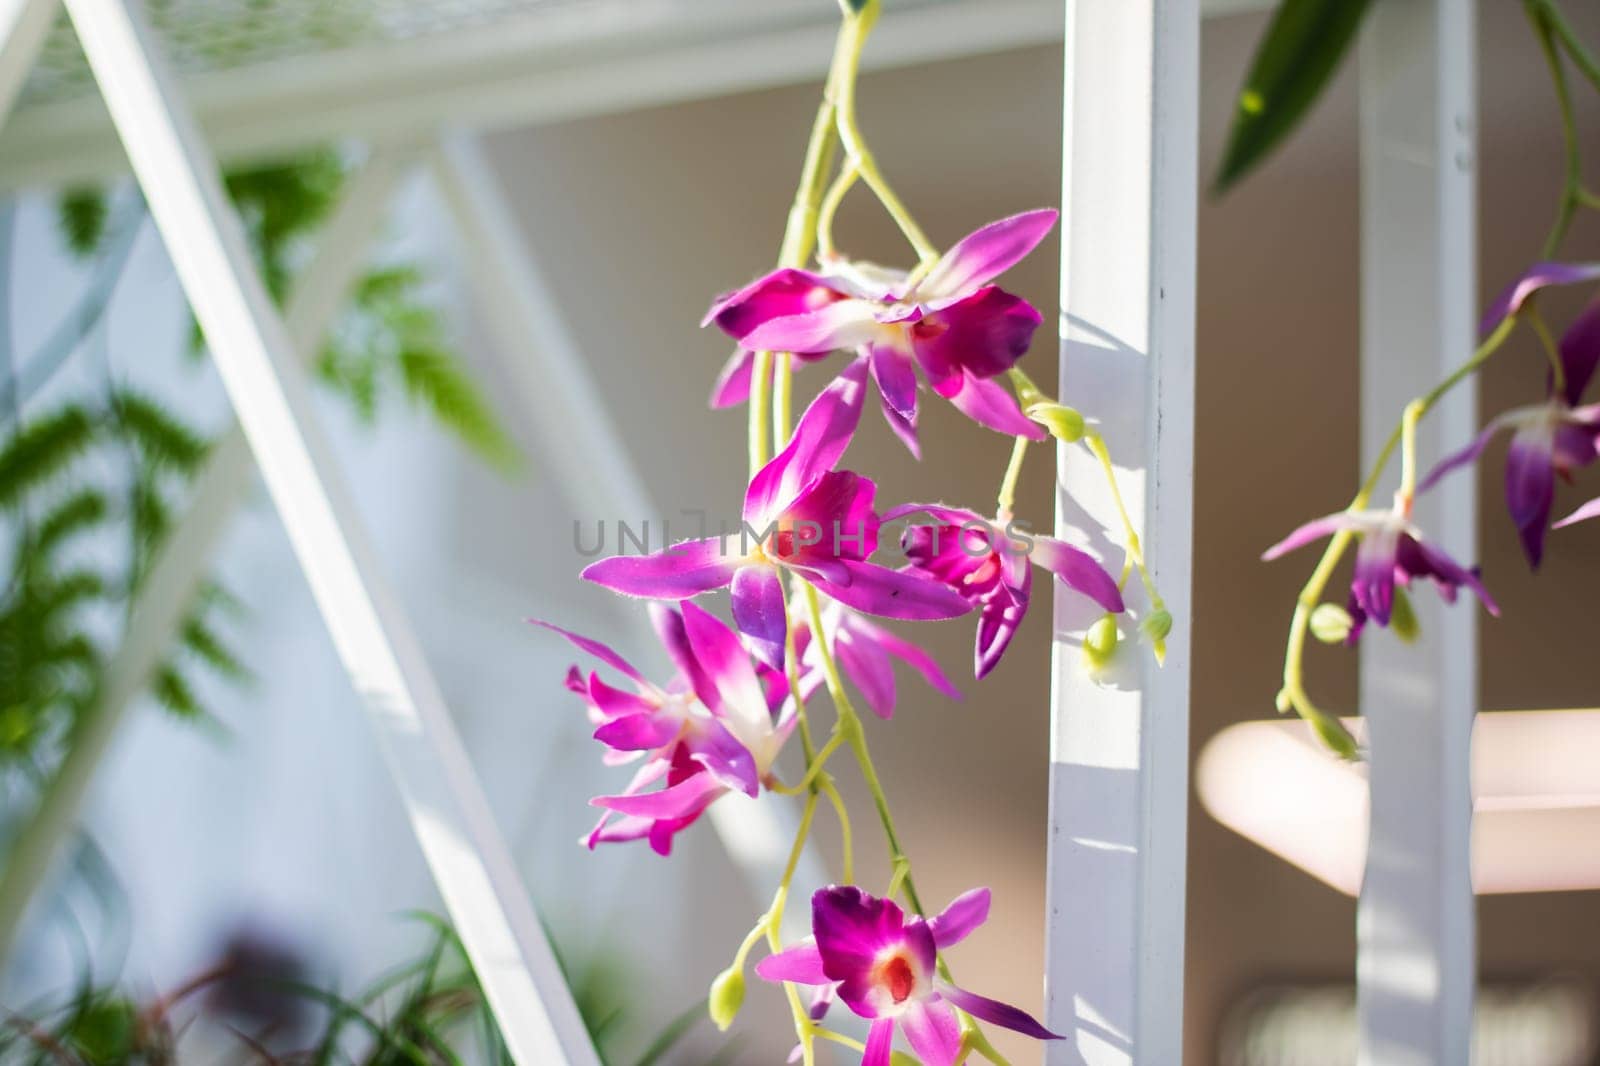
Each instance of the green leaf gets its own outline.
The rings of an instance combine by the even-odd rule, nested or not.
[[[199,614],[191,616],[185,623],[181,635],[183,645],[192,654],[221,676],[236,681],[244,681],[251,678],[251,672]]]
[[[675,1017],[651,1043],[637,1062],[636,1066],[653,1066],[678,1044],[683,1038],[704,1015],[705,1011],[702,1003],[697,1002]]]
[[[104,495],[97,490],[83,489],[70,495],[55,505],[41,520],[34,535],[32,549],[36,557],[45,556],[69,538],[94,526],[105,520],[109,513],[109,505]]]
[[[90,187],[67,190],[58,200],[58,223],[62,236],[70,251],[79,258],[87,258],[97,250],[105,234],[108,214],[108,201],[103,189]]]
[[[1223,192],[1258,165],[1299,124],[1333,76],[1351,45],[1372,0],[1282,0],[1258,48],[1240,95],[1227,146],[1213,190]]]
[[[154,398],[123,388],[114,397],[117,427],[125,438],[139,448],[147,462],[156,467],[169,467],[187,473],[195,471],[203,461],[209,449],[208,441],[165,409]]]
[[[451,354],[434,346],[405,347],[398,356],[401,374],[407,393],[413,401],[429,408],[438,420],[481,456],[504,472],[515,471],[521,464],[520,452],[500,425],[480,392]]]
[[[187,680],[171,663],[159,667],[152,683],[152,693],[162,706],[178,717],[186,719],[196,719],[203,716],[204,711]]]
[[[31,489],[46,482],[86,450],[95,438],[96,422],[82,407],[70,406],[29,422],[13,435],[0,449],[0,508],[15,507]]]

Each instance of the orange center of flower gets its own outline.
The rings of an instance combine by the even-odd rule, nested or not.
[[[880,965],[880,981],[888,990],[895,1004],[902,1003],[911,995],[916,983],[915,975],[905,955],[893,955]]]

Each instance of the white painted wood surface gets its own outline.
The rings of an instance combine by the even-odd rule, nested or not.
[[[835,4],[811,0],[611,0],[584,4],[532,5],[485,21],[474,28],[398,42],[371,42],[197,75],[184,82],[209,143],[224,161],[289,155],[342,137],[372,140],[425,138],[443,126],[462,125],[484,130],[545,123],[819,80],[826,72],[838,18]],[[1053,42],[1061,36],[1061,0],[891,0],[863,60],[866,69],[884,69]],[[125,168],[101,104],[93,98],[47,101],[18,115],[14,128],[0,134],[0,187],[99,180]],[[1267,7],[1271,0],[1203,0],[1206,13],[1224,15]]]
[[[1046,1052],[1051,1065],[1174,1064],[1181,1062],[1186,844],[1197,166],[1199,5],[1196,0],[1067,0],[1061,390],[1062,400],[1106,419],[1103,430],[1119,466],[1121,486],[1174,622],[1165,667],[1158,669],[1147,645],[1123,646],[1116,679],[1087,677],[1078,637],[1092,616],[1081,596],[1056,592],[1048,877],[1046,1024],[1068,1038]],[[1060,535],[1121,528],[1101,471],[1080,447],[1063,447],[1057,520]],[[1112,567],[1121,562],[1120,534],[1088,538]],[[1130,601],[1142,612],[1142,593]]]
[[[1451,609],[1426,587],[1412,597],[1423,633],[1410,647],[1381,631],[1362,641],[1360,695],[1370,749],[1370,845],[1358,912],[1358,997],[1363,1065],[1416,1066],[1468,1063],[1475,970],[1474,909],[1470,873],[1472,719],[1477,709],[1476,632],[1478,606],[1469,595]],[[1422,393],[1469,357],[1476,341],[1475,6],[1470,0],[1385,0],[1373,7],[1361,47],[1361,411],[1363,464],[1370,464],[1411,397]],[[1463,562],[1476,560],[1475,478],[1448,478],[1415,507],[1418,523]],[[1459,387],[1425,423],[1419,436],[1420,470],[1472,437],[1476,427],[1476,390],[1470,381]],[[1397,483],[1397,474],[1383,487],[1380,507]]]
[[[151,33],[129,0],[69,0],[66,5],[187,296],[209,340],[220,374],[341,658],[371,718],[423,852],[515,1061],[527,1066],[562,1063],[597,1066],[598,1059],[420,648],[381,573],[314,418],[305,374],[249,257],[241,228],[222,191],[214,160],[160,62]]]
[[[0,0],[0,126],[4,123],[36,59],[59,9],[57,0]]]

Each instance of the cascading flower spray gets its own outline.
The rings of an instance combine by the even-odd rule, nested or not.
[[[739,345],[712,390],[713,407],[748,406],[749,477],[739,532],[676,543],[652,554],[615,556],[590,564],[583,577],[620,594],[647,599],[657,634],[676,670],[672,679],[657,684],[600,642],[539,621],[630,682],[631,692],[573,666],[565,684],[583,700],[608,765],[639,764],[623,791],[592,801],[606,812],[584,844],[645,840],[663,856],[710,805],[737,791],[756,798],[764,791],[804,797],[798,829],[772,900],[712,985],[707,1007],[719,1027],[729,1026],[743,1002],[748,955],[762,942],[770,952],[756,971],[785,988],[802,1062],[812,1066],[818,1039],[859,1050],[866,1066],[888,1066],[897,1031],[926,1066],[952,1066],[974,1055],[1004,1063],[981,1027],[985,1022],[1044,1040],[1058,1037],[1022,1011],[957,986],[941,953],[988,917],[989,891],[977,888],[932,916],[924,908],[846,678],[876,715],[888,720],[896,702],[892,659],[911,665],[939,693],[960,695],[928,653],[867,617],[923,621],[978,615],[975,675],[981,679],[996,665],[1026,613],[1035,564],[1105,611],[1100,630],[1126,613],[1123,591],[1136,570],[1151,606],[1139,626],[1159,658],[1171,624],[1124,512],[1122,575],[1113,578],[1093,556],[1058,539],[1021,534],[1011,523],[1017,483],[1029,445],[1052,438],[1088,449],[1118,491],[1106,443],[1084,415],[1045,396],[1017,367],[1042,319],[1031,304],[994,283],[1042,240],[1058,219],[1054,209],[1026,211],[981,227],[940,254],[889,185],[856,123],[856,85],[862,47],[879,14],[880,0],[841,0],[842,23],[775,271],[715,300],[705,318]],[[919,454],[918,421],[923,383],[977,423],[1015,439],[992,519],[942,503],[879,509],[873,480],[842,467],[870,388],[885,418],[913,454]],[[785,947],[779,934],[798,863],[824,799],[841,821],[843,880],[812,898],[813,937]],[[833,241],[834,212],[859,181],[895,221],[916,259],[904,272],[850,260]],[[872,798],[890,855],[887,886],[879,897],[856,885],[849,812],[829,771],[831,758],[848,748]],[[793,372],[847,352],[842,368],[794,423]],[[873,561],[883,523],[917,514],[933,521],[909,526],[901,542],[910,564],[896,569]],[[872,1025],[865,1043],[821,1024],[835,998]],[[792,784],[779,779],[775,761],[791,736],[798,736],[805,772]],[[825,689],[834,711],[830,734],[819,746],[807,701]],[[699,596],[729,588],[731,628],[700,605]]]
[[[1581,402],[1600,362],[1600,292],[1596,294],[1557,340],[1538,305],[1541,294],[1552,288],[1600,282],[1600,263],[1556,262],[1578,209],[1600,210],[1600,197],[1584,184],[1568,64],[1600,93],[1600,59],[1582,43],[1555,0],[1523,0],[1523,7],[1549,66],[1562,121],[1567,165],[1554,223],[1537,261],[1506,289],[1484,315],[1479,346],[1456,371],[1405,407],[1404,415],[1346,509],[1303,525],[1264,554],[1270,560],[1326,536],[1330,543],[1298,596],[1290,625],[1277,709],[1304,717],[1333,752],[1352,760],[1362,754],[1341,721],[1313,702],[1303,682],[1307,634],[1327,643],[1356,644],[1370,622],[1409,640],[1417,635],[1417,623],[1406,592],[1414,578],[1429,577],[1448,602],[1464,587],[1492,614],[1500,613],[1475,568],[1463,565],[1432,545],[1411,519],[1415,499],[1451,472],[1471,466],[1502,429],[1512,431],[1505,471],[1505,501],[1530,567],[1539,568],[1548,531],[1600,516],[1600,499],[1593,500],[1552,525],[1557,478],[1572,480],[1575,472],[1600,460],[1600,404]],[[1456,385],[1479,372],[1524,326],[1534,335],[1543,358],[1535,370],[1544,376],[1544,400],[1496,415],[1473,440],[1418,479],[1416,427]],[[1347,603],[1321,600],[1350,544],[1358,544]],[[1377,484],[1398,450],[1401,462],[1401,484],[1390,510],[1370,509]]]

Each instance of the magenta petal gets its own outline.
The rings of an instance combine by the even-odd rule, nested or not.
[[[644,793],[598,797],[590,801],[592,805],[627,815],[657,819],[685,818],[698,813],[727,788],[710,774],[697,773],[680,782],[660,790]]]
[[[987,224],[959,241],[946,252],[917,287],[915,299],[931,300],[967,292],[989,282],[1025,257],[1049,232],[1059,215],[1054,209],[1042,209],[1022,213]]]
[[[818,584],[822,591],[847,606],[878,616],[916,620],[936,620],[957,617],[969,613],[973,607],[967,599],[944,584],[915,570],[898,571],[870,562],[845,561],[844,565],[850,574],[852,583],[847,587],[831,583]]]
[[[741,339],[758,326],[773,319],[797,315],[818,309],[844,297],[818,276],[798,269],[782,269],[763,276],[741,289],[718,298],[700,324],[704,326],[714,322],[736,340]]]
[[[1563,367],[1565,383],[1565,396],[1569,406],[1577,406],[1600,361],[1600,298],[1590,301],[1568,329],[1560,341],[1559,352]]]
[[[693,745],[685,745],[689,760],[702,767],[724,786],[743,792],[752,797],[759,795],[760,779],[752,753],[720,723],[713,723],[713,727],[694,739]]]
[[[868,359],[873,378],[884,400],[892,410],[908,418],[915,416],[918,386],[912,356],[892,345],[881,343],[868,345]]]
[[[683,604],[683,617],[690,645],[710,684],[710,691],[697,690],[697,694],[709,709],[716,713],[741,714],[750,708],[765,707],[765,694],[749,657],[736,635],[718,619],[691,603]]]
[[[788,540],[780,536],[776,549],[768,550],[781,564],[827,569],[834,561],[861,560],[871,555],[877,548],[880,522],[873,508],[876,487],[873,482],[851,471],[832,471],[817,477],[781,515],[782,523],[795,532]],[[832,575],[831,579],[847,585],[850,579]]]
[[[1115,613],[1124,610],[1123,598],[1114,578],[1089,554],[1065,542],[1047,536],[1033,536],[1034,545],[1031,554],[1032,561],[1053,573],[1068,586],[1089,597],[1106,610]]]
[[[991,898],[989,888],[977,888],[964,893],[951,902],[942,912],[927,921],[936,945],[941,950],[958,943],[987,920]]]
[[[867,705],[878,716],[886,720],[892,717],[896,699],[896,683],[892,664],[886,651],[869,636],[846,629],[840,632],[836,638],[834,649],[841,669],[861,691]]]
[[[1299,527],[1282,540],[1268,549],[1262,556],[1263,561],[1271,561],[1299,548],[1343,530],[1353,530],[1357,527],[1349,515],[1341,512],[1311,521]]]
[[[826,976],[835,981],[869,982],[879,952],[886,948],[903,945],[905,941],[904,914],[893,901],[872,896],[855,886],[835,886],[818,889],[812,897],[813,929]]]
[[[1033,1017],[1020,1009],[959,988],[941,981],[938,985],[939,994],[957,1007],[978,1019],[1040,1040],[1054,1040],[1062,1037],[1046,1029]]]
[[[1600,496],[1581,506],[1572,513],[1555,524],[1553,528],[1563,528],[1570,525],[1592,519],[1600,516]]]
[[[975,643],[974,677],[980,681],[997,666],[1024,619],[1029,603],[1027,587],[1020,589],[998,588],[986,598],[981,607]]]
[[[961,699],[961,693],[949,679],[937,662],[928,652],[914,643],[879,627],[872,626],[873,638],[890,654],[904,661],[914,669],[934,688],[951,699]]]
[[[676,738],[681,729],[681,723],[666,717],[653,714],[636,714],[614,719],[603,724],[595,731],[594,738],[607,746],[620,751],[646,751],[661,748]]]
[[[1516,282],[1506,288],[1486,313],[1480,327],[1482,334],[1492,333],[1508,315],[1518,312],[1527,299],[1546,286],[1567,285],[1600,279],[1600,263],[1565,263],[1541,262],[1533,264]]]
[[[1493,438],[1504,426],[1500,420],[1496,419],[1490,421],[1467,446],[1441,460],[1426,476],[1419,485],[1416,491],[1418,495],[1428,491],[1448,474],[1477,460]]]
[[[653,602],[647,605],[652,624],[663,647],[681,676],[688,681],[692,689],[697,693],[704,691],[709,683],[703,669],[690,648],[682,616],[678,610],[658,602]]]
[[[961,377],[958,391],[948,397],[953,406],[980,424],[1010,436],[1021,436],[1036,441],[1043,441],[1048,435],[1047,431],[1024,416],[1010,392],[996,382],[965,374]]]
[[[915,410],[908,416],[895,411],[880,391],[880,406],[889,427],[916,459],[921,459],[920,441],[918,430],[918,414]]]
[[[985,379],[1007,372],[1026,352],[1043,317],[1029,302],[991,285],[941,309],[926,314],[910,328],[913,351],[935,388],[947,396],[952,390],[944,382],[962,372]]]
[[[864,396],[865,364],[859,359],[850,364],[832,383],[817,396],[802,415],[789,444],[752,478],[745,497],[744,518],[760,533],[782,508],[794,500],[805,486],[833,468],[848,447],[859,422]]]
[[[653,819],[634,817],[617,818],[614,813],[607,811],[589,834],[580,840],[580,844],[592,850],[602,843],[626,842],[641,839],[649,836],[655,824]]]
[[[890,1066],[892,1057],[892,1049],[895,1027],[894,1019],[883,1018],[875,1020],[869,1030],[860,1066]]]
[[[786,612],[782,584],[776,569],[770,565],[752,564],[741,567],[735,572],[731,585],[731,608],[735,623],[753,654],[764,663],[780,671],[784,668],[784,652],[786,633]]]
[[[608,685],[592,672],[585,685],[585,693],[594,706],[608,719],[632,715],[653,714],[658,708],[656,703],[639,695],[621,690]]]
[[[1402,536],[1395,550],[1396,565],[1409,576],[1426,576],[1434,579],[1445,598],[1453,601],[1456,587],[1466,587],[1476,595],[1490,614],[1498,615],[1499,609],[1474,570],[1464,567],[1435,545],[1409,536]]]
[[[949,1005],[935,998],[910,1004],[900,1016],[898,1022],[910,1045],[925,1066],[954,1066],[961,1049],[961,1034],[958,1020]]]
[[[855,348],[881,335],[883,328],[875,314],[875,305],[859,299],[844,299],[813,311],[765,321],[748,333],[738,338],[743,346],[760,351],[819,353]]]
[[[1519,430],[1513,437],[1508,450],[1505,480],[1506,499],[1511,518],[1518,529],[1523,548],[1531,566],[1537,568],[1542,558],[1543,540],[1554,498],[1553,428],[1546,425]]]
[[[755,969],[757,975],[768,981],[778,982],[785,981],[798,984],[813,985],[827,985],[832,983],[823,970],[821,955],[814,940],[808,939],[781,951],[768,956],[757,963]]]
[[[662,551],[643,556],[619,555],[598,561],[585,568],[581,576],[585,579],[626,595],[657,599],[682,599],[725,586],[730,582],[741,560],[726,550],[725,542],[717,537],[682,542]]]
[[[1355,558],[1352,588],[1358,604],[1379,626],[1387,626],[1391,616],[1394,597],[1395,572],[1401,536],[1391,529],[1371,531],[1359,541]]]
[[[648,684],[641,674],[629,663],[610,647],[600,642],[538,619],[529,618],[529,623],[559,634],[579,649],[612,667],[631,679],[643,684]]]
[[[735,351],[723,367],[714,385],[710,399],[710,406],[714,409],[722,409],[746,402],[749,396],[753,378],[754,352],[748,349],[740,348]]]

